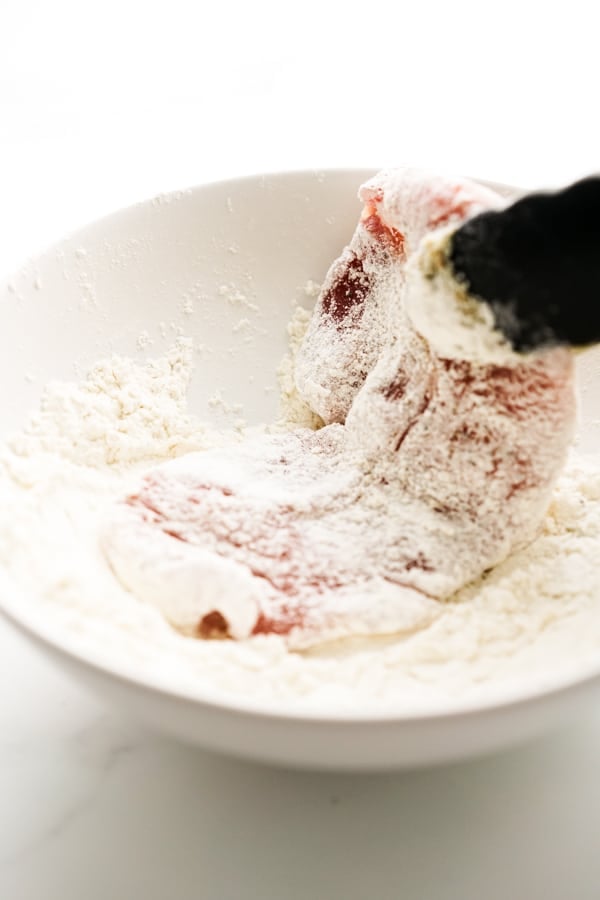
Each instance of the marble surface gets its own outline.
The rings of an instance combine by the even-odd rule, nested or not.
[[[414,773],[368,776],[313,774],[272,769],[206,754],[157,737],[86,693],[47,664],[5,625],[0,626],[2,732],[0,736],[0,896],[26,900],[133,898],[153,899],[206,897],[231,900],[329,898],[393,900],[398,897],[453,900],[504,900],[508,897],[596,900],[599,886],[600,781],[596,775],[600,739],[600,716],[526,747],[483,760]]]
[[[0,272],[8,273],[23,257],[98,215],[164,190],[255,171],[314,166],[421,164],[529,186],[561,183],[597,168],[600,133],[595,110],[597,77],[596,29],[586,26],[587,4],[574,0],[555,19],[546,7],[542,36],[535,7],[509,0],[495,8],[464,2],[397,9],[373,1],[369,20],[351,14],[348,4],[306,2],[293,18],[284,5],[225,3],[203,14],[202,5],[105,0],[101,7],[61,0],[9,2],[0,11],[3,46],[0,68]],[[308,900],[312,898],[355,900],[505,900],[510,897],[594,900],[600,895],[600,778],[600,706],[587,721],[521,749],[479,761],[422,772],[368,777],[308,774],[264,768],[202,753],[155,736],[54,669],[6,624],[0,623],[0,897],[4,900],[188,900]]]

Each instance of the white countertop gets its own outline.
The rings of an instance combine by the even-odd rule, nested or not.
[[[0,737],[0,888],[2,897],[17,900],[140,898],[155,900],[204,897],[222,900],[303,900],[307,898],[461,900],[505,900],[512,897],[597,900],[600,881],[600,780],[597,775],[600,740],[600,714],[577,728],[494,758],[417,773],[370,776],[291,773],[217,757],[158,738],[87,694],[52,668],[3,624],[0,631],[2,733]]]
[[[559,184],[597,168],[600,127],[595,117],[597,76],[596,31],[585,19],[585,4],[570,3],[555,22],[546,7],[543,34],[522,3],[506,3],[493,14],[485,4],[447,3],[439,13],[426,3],[395,21],[375,3],[370,21],[351,18],[347,5],[306,3],[294,13],[269,11],[267,4],[222,4],[206,18],[178,1],[163,5],[160,16],[148,4],[107,2],[97,7],[61,0],[44,5],[26,1],[3,5],[0,18],[3,40],[0,69],[0,270],[5,275],[26,256],[85,221],[160,191],[261,170],[354,165],[421,164],[529,186]],[[131,900],[343,898],[347,900],[505,900],[510,897],[587,900],[600,896],[600,778],[600,709],[590,720],[527,747],[481,761],[418,773],[365,777],[282,772],[207,755],[154,736],[56,671],[7,625],[0,623],[0,897],[4,900]]]

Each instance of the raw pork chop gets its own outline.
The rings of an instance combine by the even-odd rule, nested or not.
[[[240,639],[267,632],[284,635],[291,648],[351,635],[410,632],[426,626],[441,610],[440,602],[534,537],[571,440],[575,411],[572,357],[563,346],[517,354],[494,327],[485,304],[469,297],[447,266],[447,246],[453,232],[466,218],[504,203],[495,193],[464,180],[449,180],[410,170],[381,173],[360,189],[365,208],[352,241],[328,273],[297,362],[297,385],[304,399],[328,423],[320,430],[261,436],[229,448],[187,455],[149,471],[134,494],[120,503],[102,538],[104,550],[117,576],[139,599],[156,605],[176,628],[201,637],[226,636]]]

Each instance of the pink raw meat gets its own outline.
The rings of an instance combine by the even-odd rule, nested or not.
[[[406,282],[407,260],[422,257],[424,235],[502,202],[494,193],[466,181],[441,179],[421,172],[396,170],[379,174],[360,190],[366,207],[352,241],[328,273],[297,362],[297,383],[302,396],[327,423],[324,429],[258,437],[227,449],[190,454],[148,472],[136,493],[121,503],[103,537],[104,550],[119,579],[140,599],[158,606],[177,628],[197,635],[242,638],[261,633],[284,634],[290,647],[300,647],[348,635],[408,632],[424,627],[439,613],[441,601],[534,537],[571,440],[575,410],[572,355],[562,348],[490,361],[472,361],[436,351],[413,325],[406,308],[419,302],[419,279]]]

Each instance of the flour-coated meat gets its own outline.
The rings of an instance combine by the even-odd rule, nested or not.
[[[505,347],[497,359],[471,358],[426,337],[419,316],[421,298],[431,289],[432,271],[443,258],[444,235],[469,216],[504,203],[495,193],[462,179],[445,179],[410,170],[382,172],[360,189],[365,207],[352,241],[331,268],[320,295],[297,363],[297,386],[304,399],[328,423],[321,430],[259,436],[222,450],[190,454],[149,471],[133,494],[120,503],[101,540],[116,575],[139,599],[156,605],[177,628],[201,637],[227,636],[239,639],[262,633],[280,633],[293,648],[351,635],[408,632],[427,626],[441,609],[438,603],[534,537],[571,441],[575,407],[572,357],[565,347],[520,355]],[[460,287],[446,278],[442,302],[461,308]]]

